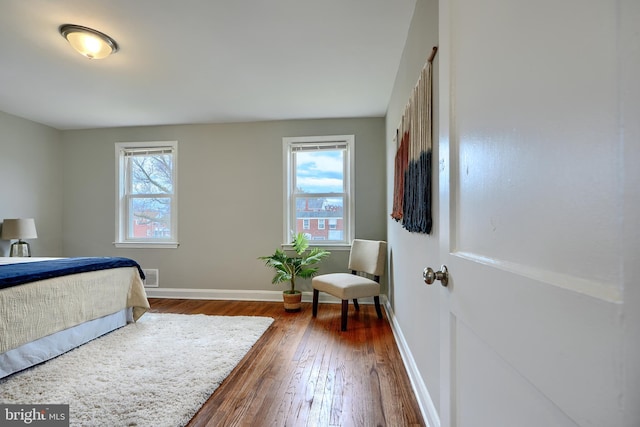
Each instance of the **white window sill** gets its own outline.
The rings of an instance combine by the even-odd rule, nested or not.
[[[343,244],[333,243],[327,244],[309,243],[309,249],[316,247],[327,250],[332,251],[350,251],[352,245],[348,244]],[[281,246],[283,249],[288,251],[293,250],[293,245],[290,243],[286,244],[282,244]]]
[[[143,248],[160,249],[174,249],[179,247],[179,243],[175,242],[114,242],[115,248],[134,248],[139,249]]]

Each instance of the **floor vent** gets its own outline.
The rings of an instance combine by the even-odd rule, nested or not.
[[[143,269],[143,270],[145,277],[144,283],[144,287],[158,287],[159,285],[159,270],[157,269]]]

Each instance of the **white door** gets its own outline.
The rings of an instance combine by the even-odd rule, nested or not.
[[[638,382],[638,300],[638,217],[638,172],[640,168],[638,88],[638,1],[582,1],[444,0],[440,2],[440,149],[439,154],[441,253],[449,272],[448,288],[437,282],[430,286],[441,295],[441,362],[440,419],[442,427],[640,426]]]

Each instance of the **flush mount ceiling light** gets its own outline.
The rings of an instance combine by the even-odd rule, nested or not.
[[[82,26],[70,24],[66,24],[59,27],[59,32],[70,44],[74,49],[84,56],[90,59],[101,59],[106,57],[113,53],[117,52],[118,46],[116,42],[109,36],[96,30]]]

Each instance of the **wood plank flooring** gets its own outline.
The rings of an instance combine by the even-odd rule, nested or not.
[[[276,320],[189,423],[189,427],[250,426],[351,426],[358,427],[381,426],[425,426],[386,316],[379,321],[372,305],[361,305],[357,315],[350,303],[348,331],[340,333],[340,304],[320,304],[317,318],[311,318],[311,303],[303,303],[302,312],[286,314],[281,303],[240,301],[150,299],[152,311],[194,314],[199,313],[213,315],[251,315],[272,317]]]

